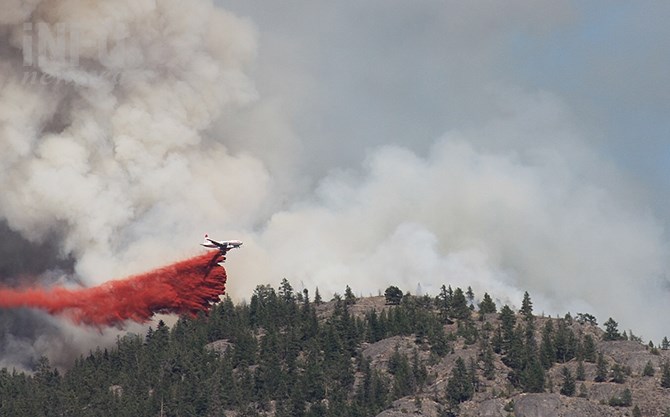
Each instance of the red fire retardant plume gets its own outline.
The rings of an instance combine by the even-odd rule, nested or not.
[[[64,315],[76,323],[97,326],[113,326],[125,321],[146,322],[156,313],[171,313],[195,315],[198,311],[206,310],[225,293],[226,269],[216,264],[223,259],[219,252],[210,252],[142,274],[108,282],[96,287],[79,289],[67,289],[63,287],[14,289],[0,288],[0,308],[11,308],[24,307],[42,309],[53,315]]]

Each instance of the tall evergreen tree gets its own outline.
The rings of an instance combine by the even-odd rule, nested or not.
[[[508,350],[512,339],[514,338],[514,333],[515,329],[516,319],[515,315],[511,308],[507,305],[502,307],[502,308],[499,314],[499,319],[501,323],[501,327],[502,345],[503,350]]]
[[[572,375],[569,369],[564,366],[562,370],[563,382],[560,391],[561,394],[569,397],[575,395],[576,385],[575,380]]]
[[[529,294],[526,290],[523,297],[522,306],[520,312],[524,317],[525,321],[530,321],[534,319],[533,313],[532,302],[530,298]]]
[[[451,298],[445,285],[441,285],[440,292],[435,301],[437,307],[440,312],[440,315],[443,321],[447,321],[449,316],[450,316],[450,312]]]
[[[655,371],[653,365],[649,359],[646,364],[643,370],[642,374],[643,376],[647,376],[649,377],[654,376]]]
[[[292,303],[295,299],[293,288],[287,279],[283,278],[280,285],[278,293],[281,300],[282,300],[286,303]]]
[[[479,304],[479,310],[480,314],[487,314],[496,313],[497,311],[495,302],[491,298],[488,293],[484,293],[483,299],[482,300]]]
[[[594,381],[597,382],[603,382],[607,379],[608,369],[608,365],[602,353],[599,353],[598,356],[596,366],[596,375]]]
[[[458,357],[452,370],[451,375],[447,383],[446,392],[447,399],[453,406],[470,399],[474,393],[474,388],[472,385],[472,379],[468,372],[465,363],[461,357]]]
[[[467,319],[470,317],[471,311],[468,306],[465,295],[461,289],[458,286],[454,291],[453,296],[453,300],[451,306],[451,313],[453,318],[460,319]]]
[[[487,346],[486,350],[484,351],[483,358],[483,371],[484,377],[488,380],[495,380],[495,373],[494,354],[493,350],[491,346]]]
[[[618,383],[620,384],[624,382],[626,377],[624,370],[622,366],[616,363],[612,366],[612,382]]]
[[[468,286],[465,294],[470,308],[473,309],[474,309],[474,301],[475,295],[471,287],[472,286]]]
[[[575,379],[578,381],[584,381],[585,379],[585,370],[584,365],[582,361],[579,361],[578,364],[576,372]]]
[[[389,286],[385,291],[385,295],[386,303],[392,305],[399,305],[403,297],[403,293],[402,292],[398,287],[394,286]]]
[[[603,340],[609,341],[622,339],[622,335],[618,332],[618,323],[610,317],[604,324],[605,326],[605,333],[603,336]]]
[[[553,324],[552,320],[550,318],[545,324],[542,331],[542,336],[540,344],[540,361],[542,365],[545,369],[551,368],[556,361],[556,350],[554,345]]]
[[[595,341],[591,335],[587,334],[584,338],[583,345],[583,358],[586,362],[595,363],[597,359],[597,354]]]
[[[523,364],[523,369],[520,375],[521,385],[525,392],[538,393],[544,392],[545,386],[545,372],[539,360],[534,355]]]
[[[350,305],[351,305],[355,304],[357,299],[350,287],[347,284],[345,291],[344,300],[345,304]]]
[[[661,385],[661,387],[666,388],[670,388],[670,362],[666,361],[665,361],[662,366]]]

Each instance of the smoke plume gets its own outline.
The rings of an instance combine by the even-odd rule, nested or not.
[[[25,307],[41,309],[53,315],[64,315],[75,323],[100,327],[118,325],[128,320],[141,323],[150,320],[154,314],[195,314],[208,308],[211,304],[219,301],[219,297],[225,293],[226,272],[224,268],[216,263],[222,260],[218,251],[214,254],[208,253],[149,272],[121,280],[113,280],[96,287],[80,289],[69,289],[58,287],[48,289],[32,288],[20,290],[0,288],[0,308],[10,308]]]

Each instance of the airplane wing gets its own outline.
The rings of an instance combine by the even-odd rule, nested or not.
[[[222,243],[209,238],[207,238],[205,239],[214,245],[218,246],[218,247],[222,248],[226,246],[227,246]]]

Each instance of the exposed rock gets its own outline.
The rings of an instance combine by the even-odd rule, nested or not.
[[[206,345],[205,344],[205,349],[207,349],[218,353],[222,355],[226,352],[229,347],[233,346],[233,344],[226,339],[222,339],[210,343]]]
[[[377,417],[414,417],[418,416],[435,417],[439,416],[442,406],[431,399],[420,396],[419,395],[418,400],[414,397],[405,397],[394,402],[392,408],[384,411],[377,415]]]

